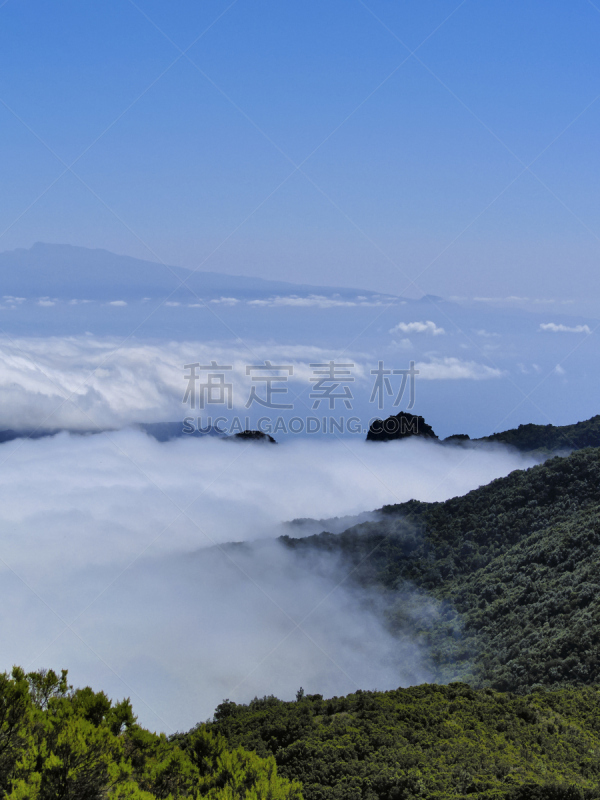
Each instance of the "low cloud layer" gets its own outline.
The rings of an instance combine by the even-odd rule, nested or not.
[[[247,301],[249,306],[258,307],[281,307],[318,308],[322,309],[352,307],[377,307],[403,304],[398,298],[374,295],[369,297],[359,296],[352,298],[343,298],[338,295],[329,296],[312,294],[307,296],[290,295],[286,296],[275,296],[270,298]]]
[[[233,405],[235,410],[243,412],[249,395],[247,366],[270,362],[291,365],[294,370],[288,384],[293,395],[304,392],[303,401],[296,405],[296,412],[307,413],[311,407],[308,396],[316,362],[325,363],[332,359],[340,360],[339,352],[318,347],[265,344],[177,342],[142,342],[131,339],[84,337],[0,339],[0,390],[2,394],[0,413],[0,429],[67,428],[81,430],[116,428],[135,422],[180,420],[189,413],[189,407],[182,404],[186,383],[184,365],[192,363],[208,365],[214,360],[220,365],[230,366],[226,376],[233,386]],[[418,362],[419,380],[484,380],[498,378],[504,374],[500,369],[450,356],[442,357],[432,355]],[[342,360],[351,362],[356,397],[365,397],[361,414],[366,419],[374,412],[367,404],[373,382],[371,371],[381,356],[357,353],[344,353]],[[216,416],[225,409],[218,407],[211,409]],[[393,366],[408,367],[408,361],[404,361]]]
[[[386,631],[377,612],[377,597],[356,594],[339,584],[344,568],[329,559],[301,565],[274,541],[284,521],[300,517],[321,518],[351,514],[410,499],[443,500],[530,464],[531,460],[499,448],[467,450],[413,440],[382,445],[302,440],[275,446],[190,438],[162,444],[136,431],[82,436],[63,435],[36,441],[15,441],[0,446],[1,570],[4,614],[0,619],[4,670],[11,666],[69,668],[72,682],[102,687],[113,697],[130,696],[143,722],[160,730],[183,729],[208,716],[224,697],[241,702],[271,692],[290,699],[301,684],[308,692],[345,693],[360,687],[383,689],[427,680],[424,654],[411,639],[393,639]],[[264,539],[259,546],[219,547],[225,542]]]

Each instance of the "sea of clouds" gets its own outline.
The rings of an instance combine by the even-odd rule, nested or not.
[[[276,445],[200,438],[159,443],[138,430],[125,430],[83,436],[64,433],[40,440],[17,440],[0,445],[0,536],[2,670],[17,662],[27,668],[68,668],[74,685],[89,684],[115,698],[129,696],[142,723],[161,731],[184,729],[208,717],[225,697],[240,702],[271,693],[290,700],[299,687],[329,696],[362,689],[385,689],[429,680],[426,655],[409,636],[392,637],[385,628],[377,597],[351,589],[342,564],[324,556],[307,564],[274,540],[289,529],[281,524],[298,517],[324,518],[355,514],[413,498],[435,501],[462,494],[497,477],[531,465],[534,460],[502,448],[463,449],[420,440],[379,444],[351,441],[297,439]],[[228,542],[252,543],[231,547]]]
[[[287,377],[288,396],[275,395],[276,402],[294,402],[296,412],[309,413],[313,404],[309,397],[315,363],[340,362],[351,363],[352,389],[364,415],[378,414],[378,409],[368,403],[374,380],[371,371],[382,357],[358,352],[343,352],[312,346],[284,346],[273,343],[250,343],[141,341],[131,338],[81,336],[38,338],[0,338],[0,429],[67,428],[73,430],[90,430],[122,427],[130,423],[181,420],[191,409],[182,403],[186,387],[187,364],[196,363],[207,367],[212,362],[232,368],[225,372],[227,382],[232,384],[233,411],[245,413],[251,379],[246,371],[249,365],[275,364],[292,366],[293,374],[282,371]],[[504,373],[498,368],[458,357],[432,354],[419,358],[414,356],[419,381],[486,381],[501,378]],[[408,367],[411,356],[404,354],[395,366]],[[225,409],[216,405],[211,410],[216,416]]]

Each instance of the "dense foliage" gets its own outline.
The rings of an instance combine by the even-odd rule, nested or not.
[[[10,675],[0,674],[0,796],[15,800],[98,800],[105,798],[143,800],[182,798],[223,800],[303,800],[299,785],[279,777],[273,757],[265,759],[239,748],[231,750],[221,735],[209,732],[200,725],[183,744],[150,732],[137,725],[128,699],[114,705],[102,692],[96,693],[89,688],[74,690],[68,685],[66,671],[59,678],[52,670],[26,674],[16,667]]]
[[[475,685],[523,693],[538,684],[551,686],[589,684],[600,681],[600,449],[584,449],[564,458],[555,458],[526,471],[517,471],[465,495],[442,503],[411,502],[383,508],[380,521],[360,524],[340,535],[322,534],[302,539],[283,539],[300,557],[316,550],[341,554],[351,581],[377,588],[387,597],[388,622],[394,629],[410,629],[430,647],[432,676],[439,680],[461,679]],[[428,598],[428,613],[419,613],[419,600]]]
[[[588,447],[600,447],[600,415],[596,415],[588,420],[565,426],[541,425],[531,424],[521,425],[517,428],[495,434],[475,441],[492,442],[510,445],[522,451],[539,451],[549,453],[564,450],[582,449]]]
[[[402,800],[410,798],[467,798],[521,800],[537,798],[564,800],[600,797],[600,692],[595,689],[565,689],[555,692],[538,691],[525,697],[489,690],[473,690],[462,683],[445,686],[427,685],[385,692],[360,692],[344,697],[325,700],[319,695],[304,696],[300,690],[297,702],[283,702],[269,696],[242,706],[226,701],[218,707],[211,729],[224,735],[231,744],[253,749],[262,756],[274,755],[281,774],[302,781],[306,800]]]

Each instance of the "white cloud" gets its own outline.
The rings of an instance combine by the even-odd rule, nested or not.
[[[492,333],[485,330],[485,329],[481,329],[476,331],[476,334],[481,337],[486,338],[497,338],[501,335],[497,333]]]
[[[389,347],[396,348],[402,350],[408,350],[412,349],[413,345],[409,338],[402,338],[400,341],[392,340]]]
[[[563,324],[549,323],[542,323],[539,327],[540,332],[541,331],[560,333],[560,332],[567,333],[580,333],[591,334],[592,332],[588,325],[567,326]]]
[[[513,295],[504,297],[487,297],[481,296],[472,298],[473,302],[483,303],[501,306],[504,305],[518,305],[530,303],[536,306],[544,305],[563,304],[573,304],[575,301],[571,299],[559,300],[555,298],[533,298]],[[469,300],[463,297],[453,297],[449,298],[458,302]]]
[[[415,367],[419,372],[417,380],[485,380],[503,377],[506,373],[502,370],[472,361],[464,361],[455,357],[447,357],[443,358],[435,358],[428,362],[418,362]]]
[[[135,422],[148,422],[181,419],[193,412],[182,400],[186,385],[184,364],[199,363],[207,366],[214,359],[220,365],[231,366],[227,380],[233,384],[233,411],[246,413],[245,405],[249,395],[249,379],[246,373],[246,365],[270,362],[293,366],[293,375],[289,379],[289,398],[276,396],[275,401],[291,402],[296,392],[304,392],[304,402],[297,400],[297,411],[305,412],[311,404],[306,395],[315,370],[309,365],[339,359],[339,353],[317,347],[245,343],[177,342],[151,343],[130,340],[123,344],[122,340],[85,335],[80,337],[0,339],[0,389],[3,401],[0,407],[0,430],[63,427],[74,429],[117,428]],[[503,376],[503,371],[475,362],[457,358],[432,356],[419,362],[420,380],[483,380]],[[344,360],[352,362],[357,412],[362,400],[366,404],[372,385],[371,371],[378,359],[360,352],[347,354]],[[402,340],[396,345],[400,350],[409,349],[409,341]],[[224,408],[211,408],[212,415],[223,413]]]
[[[280,346],[272,344],[230,344],[203,342],[145,343],[132,339],[126,342],[115,338],[98,338],[89,334],[83,337],[0,339],[0,390],[3,394],[0,409],[0,430],[10,428],[21,429],[63,427],[78,429],[113,428],[140,421],[177,420],[190,413],[190,408],[181,404],[186,385],[184,365],[197,362],[206,365],[215,359],[219,365],[233,366],[228,379],[233,383],[233,409],[243,410],[249,393],[246,365],[268,361],[293,366],[293,376],[290,380],[290,391],[308,387],[313,371],[309,364],[336,358],[336,352],[309,346]],[[354,362],[353,376],[358,380],[367,381],[368,369],[363,356],[355,354],[348,358]]]
[[[127,302],[123,300],[114,300],[116,301],[111,301],[110,300],[109,305],[118,307],[122,307],[127,306]]]
[[[48,298],[42,298],[37,301],[37,305],[44,307],[50,307],[55,305],[55,301]]]
[[[421,320],[409,323],[401,322],[389,331],[392,334],[399,332],[407,334],[421,333],[430,334],[436,336],[445,334],[445,330],[443,328],[439,327],[432,321],[421,322]]]
[[[491,303],[521,303],[530,301],[528,297],[514,296],[509,296],[507,297],[475,297],[472,299],[476,302]]]
[[[407,499],[444,500],[531,464],[532,460],[499,448],[464,450],[416,440],[369,447],[366,443],[299,441],[265,448],[198,438],[160,444],[138,432],[125,431],[88,437],[68,436],[0,445],[0,530],[2,534],[0,601],[11,611],[0,618],[3,670],[18,662],[27,667],[68,667],[73,684],[100,686],[112,697],[130,696],[143,724],[162,729],[185,729],[210,715],[225,696],[240,703],[271,692],[290,700],[299,686],[328,695],[345,693],[357,687],[385,689],[428,680],[419,649],[412,641],[395,641],[382,627],[374,596],[364,597],[342,585],[337,563],[327,558],[302,565],[290,558],[287,550],[265,541],[255,558],[247,549],[209,550],[210,544],[278,536],[281,522],[296,517],[322,518],[352,513]],[[318,647],[294,626],[299,621]]]
[[[397,305],[397,298],[388,298],[381,296],[375,296],[369,299],[363,296],[356,296],[356,298],[343,300],[336,296],[311,295],[305,296],[292,295],[288,296],[277,296],[265,299],[247,301],[249,306],[260,307],[279,307],[283,306],[302,307],[334,308],[339,307],[378,307],[392,304]]]
[[[564,368],[559,364],[557,364],[554,370],[554,371],[557,375],[562,376],[566,374],[566,372]]]
[[[237,298],[233,297],[222,297],[218,299],[213,299],[209,302],[216,304],[221,304],[231,306],[238,304],[241,301]],[[199,306],[201,307],[205,304],[192,304],[191,307],[197,307]]]

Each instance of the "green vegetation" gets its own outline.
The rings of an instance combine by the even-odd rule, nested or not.
[[[242,706],[226,701],[218,707],[210,730],[223,734],[231,745],[251,748],[264,757],[274,755],[281,775],[302,781],[305,800],[402,800],[410,798],[466,798],[520,800],[562,800],[600,797],[600,691],[591,688],[562,690],[555,692],[538,691],[524,697],[489,690],[474,690],[462,683],[445,686],[427,685],[385,692],[361,692],[325,701],[320,695],[298,695],[297,702],[283,702],[269,696]]]
[[[0,674],[0,796],[12,800],[95,800],[107,798],[123,800],[147,800],[177,798],[206,798],[216,800],[303,800],[299,785],[279,777],[273,757],[265,759],[240,748],[229,750],[223,737],[200,726],[181,743],[147,731],[137,724],[128,699],[113,705],[102,692],[96,694],[89,688],[74,690],[67,683],[66,670],[59,678],[52,670],[26,674],[16,667],[10,675]]]
[[[217,708],[213,721],[172,737],[152,733],[137,725],[128,699],[113,705],[104,694],[87,688],[74,691],[68,684],[65,670],[59,678],[53,671],[26,674],[16,667],[10,675],[0,675],[0,796],[13,800],[174,800],[181,798],[220,800],[403,800],[455,798],[494,800],[600,800],[600,690],[591,687],[532,692],[525,697],[491,690],[475,690],[464,684],[428,685],[385,692],[362,692],[329,700],[299,691],[296,702],[283,702],[269,696],[241,706],[226,700]]]
[[[475,440],[479,442],[495,442],[510,445],[522,451],[546,453],[600,446],[600,415],[596,415],[588,420],[567,426],[540,425],[532,424],[520,425],[517,429],[513,429]]]
[[[435,683],[387,692],[357,692],[347,697],[327,699],[299,691],[295,703],[264,697],[242,706],[226,700],[217,708],[213,721],[172,737],[151,733],[137,724],[128,699],[116,704],[88,688],[72,690],[65,673],[14,671],[0,676],[0,796],[9,800],[174,800],[178,798],[225,800],[402,800],[457,798],[487,800],[600,800],[600,449],[587,448],[511,475],[444,503],[411,502],[382,508],[379,521],[360,524],[338,535],[328,534],[281,541],[313,569],[315,551],[340,556],[350,581],[380,596],[390,630],[413,635],[424,647]]]
[[[600,449],[585,449],[525,471],[516,471],[468,494],[442,503],[411,502],[383,508],[380,522],[363,523],[339,535],[323,534],[302,539],[282,539],[300,557],[317,549],[342,555],[351,581],[380,590],[386,597],[390,628],[412,632],[429,646],[431,674],[439,681],[463,680],[473,685],[523,693],[536,686],[589,685],[600,680]]]
[[[210,730],[223,734],[231,746],[244,746],[263,756],[274,755],[282,776],[302,781],[306,800],[437,798],[470,798],[514,800],[580,800],[600,797],[600,673],[600,449],[587,448],[511,475],[444,503],[411,502],[382,508],[379,521],[360,524],[339,535],[323,534],[302,539],[283,538],[283,543],[310,566],[316,551],[340,556],[349,581],[382,595],[388,627],[400,633],[410,633],[426,646],[434,679],[450,685],[428,685],[388,692],[359,692],[348,697],[329,700],[299,692],[296,704],[267,697],[242,706],[226,701],[218,708]],[[543,446],[554,447],[557,439],[547,439]]]

